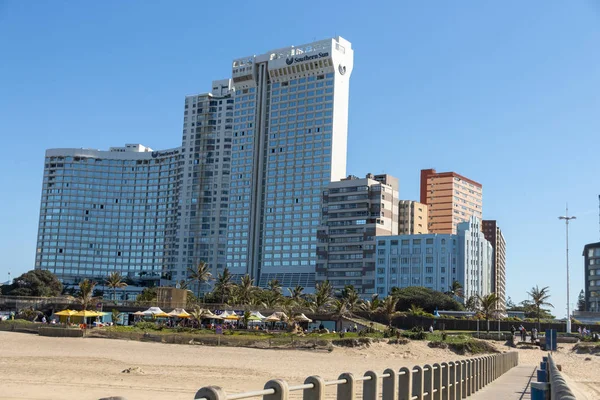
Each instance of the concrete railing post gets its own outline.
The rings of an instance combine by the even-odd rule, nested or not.
[[[379,400],[380,391],[379,388],[379,376],[376,372],[372,371],[367,371],[363,376],[372,378],[363,381],[363,400]]]
[[[442,378],[442,366],[438,363],[434,363],[432,367],[434,368],[432,372],[433,376],[433,389],[432,394],[430,398],[433,400],[441,400],[441,394],[442,388],[441,384]]]
[[[466,363],[467,364],[465,360],[460,360],[458,368],[457,373],[460,373],[457,385],[458,385],[457,390],[458,390],[457,394],[457,398],[458,400],[463,399],[467,397],[466,392],[467,373],[466,369],[467,367]]]
[[[457,363],[455,362],[449,362],[449,366],[448,387],[448,400],[457,400],[456,394],[457,392],[457,383],[456,385],[457,377]]]
[[[227,395],[225,391],[221,387],[215,386],[207,386],[209,387],[204,387],[198,390],[195,395],[193,399],[199,399],[204,398],[208,400],[227,400]]]
[[[441,382],[440,395],[439,400],[447,400],[449,399],[450,365],[451,363],[442,362],[441,365],[441,374],[440,372]]]
[[[465,387],[466,385],[465,392],[466,396],[464,397],[468,397],[471,395],[472,391],[471,382],[472,384],[472,360],[465,360],[466,368],[466,373],[464,378],[465,382]]]
[[[483,357],[479,357],[477,363],[478,361],[478,372],[477,387],[477,391],[481,390],[483,386],[484,370],[484,366]]]
[[[480,359],[478,358],[474,358],[473,361],[474,368],[473,369],[473,387],[472,392],[475,393],[479,390],[480,367]]]
[[[423,400],[423,393],[424,389],[423,380],[423,368],[419,366],[413,367],[412,380],[412,398],[416,397],[416,400]]]
[[[383,378],[382,389],[382,400],[398,400],[398,374],[395,370],[391,369],[387,369],[384,371],[384,375],[387,374],[390,376]]]
[[[304,382],[304,384],[313,384],[313,388],[304,389],[303,394],[303,400],[325,400],[325,383],[324,379],[319,376],[309,376]]]
[[[339,376],[338,380],[345,379],[347,383],[343,384],[339,384],[337,387],[337,400],[354,400],[355,396],[355,387],[354,382],[355,384],[354,376],[349,373],[344,373]]]
[[[274,389],[276,393],[269,395],[264,395],[262,400],[288,400],[289,392],[289,387],[287,383],[288,382],[278,379],[268,381],[265,385],[263,389]]]
[[[427,364],[423,366],[423,400],[432,400],[433,384],[432,373],[433,375],[433,369],[431,365]]]
[[[398,396],[398,400],[411,400],[413,391],[412,390],[412,382],[413,384],[412,375],[412,369],[404,367],[399,370]]]

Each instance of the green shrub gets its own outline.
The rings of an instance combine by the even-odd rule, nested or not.
[[[401,335],[412,340],[425,340],[428,334],[424,331],[422,327],[418,326],[419,327],[414,327],[409,331],[403,331]]]
[[[161,330],[163,329],[163,325],[158,325],[153,322],[149,322],[143,321],[135,324],[135,327],[142,330]]]

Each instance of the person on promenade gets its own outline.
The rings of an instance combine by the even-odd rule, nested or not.
[[[511,331],[511,335],[514,336],[516,331],[516,329],[513,324],[510,329]]]

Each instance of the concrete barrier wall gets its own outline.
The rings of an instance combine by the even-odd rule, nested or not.
[[[292,391],[303,391],[303,400],[324,400],[326,388],[330,386],[335,387],[337,400],[355,400],[355,385],[362,383],[362,400],[458,400],[474,394],[518,364],[518,352],[501,353],[462,360],[430,364],[410,368],[404,367],[399,370],[387,369],[382,373],[374,371],[366,371],[363,376],[355,376],[349,373],[342,373],[337,380],[327,381],[318,376],[310,376],[301,384],[292,386],[285,381],[279,379],[268,381],[263,390],[236,394],[229,394],[222,388],[215,386],[202,387],[195,395],[194,400],[237,400],[262,396],[264,400],[288,400]]]
[[[75,329],[55,327],[39,327],[39,336],[60,337],[84,337],[84,331],[80,329]]]

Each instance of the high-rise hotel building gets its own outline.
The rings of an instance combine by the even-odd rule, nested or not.
[[[325,186],[346,176],[346,156],[349,86],[353,65],[353,51],[350,43],[341,37],[288,47],[234,60],[231,78],[213,82],[210,92],[186,97],[181,148],[153,153],[142,146],[107,151],[72,149],[47,150],[36,262],[36,268],[50,269],[66,282],[87,277],[99,278],[114,270],[157,280],[162,277],[162,284],[175,284],[187,278],[189,268],[201,261],[207,262],[215,276],[227,266],[237,279],[248,272],[262,286],[277,278],[284,287],[303,286],[309,289],[314,287],[317,239],[316,234],[321,221],[321,193]]]
[[[99,283],[99,290],[110,272],[119,271],[131,285],[128,291],[139,291],[144,286],[156,285],[165,271],[174,268],[177,261],[175,248],[177,231],[179,190],[181,182],[181,148],[157,152],[138,144],[129,144],[124,147],[114,147],[107,151],[84,149],[52,149],[46,151],[35,267],[39,269],[46,269],[56,274],[66,286],[75,286],[81,279],[88,278]]]
[[[349,42],[338,37],[299,46],[292,46],[234,60],[232,72],[235,104],[228,222],[227,265],[235,275],[249,273],[258,279],[260,286],[265,286],[269,280],[277,279],[285,287],[303,286],[307,288],[314,287],[316,256],[316,234],[321,221],[321,192],[329,183],[345,177],[346,169],[349,81],[353,66],[353,51]]]

